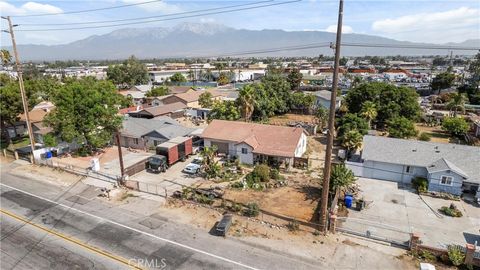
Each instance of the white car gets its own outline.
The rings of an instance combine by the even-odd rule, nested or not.
[[[203,158],[199,157],[197,157],[183,169],[183,172],[190,174],[196,174],[200,172],[201,165],[203,160]]]

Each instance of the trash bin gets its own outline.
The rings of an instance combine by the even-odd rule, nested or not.
[[[344,199],[345,205],[347,208],[351,208],[353,203],[353,197],[350,195],[346,195]]]
[[[361,211],[363,209],[364,205],[364,201],[362,200],[358,200],[354,203],[356,203],[356,209],[357,211]]]

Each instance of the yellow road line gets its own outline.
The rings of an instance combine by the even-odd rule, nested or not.
[[[36,228],[63,239],[67,241],[78,245],[88,250],[104,256],[124,264],[134,269],[144,269],[132,264],[127,259],[110,253],[95,247],[86,244],[77,239],[49,229],[32,222],[24,218],[3,209],[0,209],[0,213],[4,214],[18,220],[30,225]]]

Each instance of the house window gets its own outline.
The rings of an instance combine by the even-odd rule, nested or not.
[[[155,140],[154,141],[154,146],[157,146],[159,143],[159,141]]]
[[[447,185],[451,186],[453,183],[453,177],[449,176],[441,176],[441,179],[440,184],[443,185]]]
[[[138,146],[139,140],[138,142],[138,138],[134,138],[134,144],[137,144]]]
[[[406,173],[410,173],[411,171],[411,167],[410,166],[406,166],[406,171],[405,169]]]
[[[242,154],[247,154],[248,152],[247,148],[242,148],[241,150]]]

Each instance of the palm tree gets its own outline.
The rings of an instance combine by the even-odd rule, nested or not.
[[[457,115],[457,111],[460,110],[463,114],[465,111],[465,103],[467,99],[465,95],[460,93],[456,93],[452,95],[450,100],[447,104],[447,108],[454,112],[454,116],[456,117]]]
[[[6,66],[11,62],[12,57],[9,51],[5,49],[1,49],[0,52],[0,58],[1,60],[3,65]]]
[[[363,138],[362,134],[357,130],[353,129],[355,130],[351,130],[344,134],[342,138],[341,137],[342,145],[342,146],[346,148],[347,150],[347,157],[349,157],[351,152],[353,152],[360,148],[362,146]]]
[[[254,88],[250,85],[245,85],[239,93],[238,102],[242,116],[245,120],[245,121],[249,121],[251,118],[253,114],[255,106],[255,97]]]
[[[355,176],[353,172],[343,164],[339,164],[341,165],[337,165],[333,166],[330,179],[330,187],[332,191],[336,190],[338,188],[343,188],[347,187],[351,185],[356,181]]]
[[[378,114],[375,103],[374,103],[370,101],[366,101],[362,106],[361,113],[362,116],[367,119],[369,127],[371,128],[371,121],[375,119],[376,118]]]
[[[329,111],[325,108],[323,106],[319,106],[315,114],[315,116],[318,120],[320,123],[320,127],[322,130],[325,126],[325,122],[326,124],[329,115]]]

